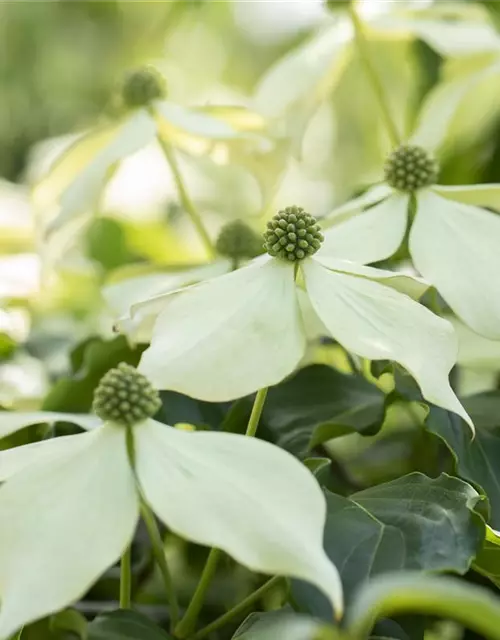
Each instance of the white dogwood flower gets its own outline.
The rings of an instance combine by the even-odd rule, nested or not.
[[[265,241],[269,255],[259,257],[241,269],[177,291],[158,296],[134,306],[122,325],[125,332],[127,323],[156,317],[151,344],[142,356],[139,368],[157,387],[175,390],[204,400],[221,401],[234,399],[280,382],[298,366],[306,349],[306,332],[299,304],[299,288],[295,280],[300,271],[308,299],[328,333],[349,351],[371,360],[384,359],[399,362],[415,377],[425,398],[460,415],[471,424],[468,416],[449,385],[448,374],[456,359],[457,345],[452,326],[412,299],[421,296],[426,287],[423,281],[392,272],[373,269],[346,261],[344,254],[332,259],[319,250],[323,238],[315,219],[298,207],[289,207],[276,215],[268,224]]]
[[[327,231],[324,248],[325,254],[366,263],[376,262],[392,256],[402,243],[410,224],[409,249],[415,267],[425,279],[436,287],[453,311],[475,331],[492,339],[500,339],[500,255],[497,249],[500,242],[500,216],[481,207],[500,209],[500,184],[488,184],[465,186],[443,186],[436,184],[438,168],[431,154],[418,144],[418,138],[409,144],[402,145],[390,154],[385,165],[385,184],[378,185],[360,197],[349,202],[334,211],[324,222],[335,225],[335,230]]]
[[[240,107],[198,108],[188,108],[167,99],[165,80],[153,67],[145,67],[128,73],[123,83],[121,98],[126,112],[115,120],[94,128],[77,139],[54,163],[46,175],[38,182],[33,191],[34,204],[43,214],[45,235],[49,238],[64,229],[67,235],[78,233],[86,221],[83,215],[95,209],[101,192],[119,163],[160,137],[172,147],[189,151],[200,146],[204,149],[209,144],[252,138],[257,139],[254,129],[262,129],[264,120],[260,117]]]
[[[45,412],[23,413],[0,412],[0,438],[32,423],[71,421],[87,429],[86,433],[55,438],[0,452],[0,522],[7,524],[0,528],[0,639],[5,640],[23,625],[62,609],[79,599],[108,567],[114,564],[130,544],[138,521],[140,497],[147,502],[158,516],[174,533],[199,544],[220,548],[242,564],[257,572],[290,576],[311,582],[324,592],[340,617],[342,610],[342,586],[336,569],[326,556],[322,542],[326,513],[325,497],[313,476],[299,461],[285,451],[262,440],[234,434],[178,430],[150,419],[162,403],[150,383],[131,366],[123,364],[106,374],[96,390],[93,407],[97,416]]]

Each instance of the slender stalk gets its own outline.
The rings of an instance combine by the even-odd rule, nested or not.
[[[210,552],[194,594],[184,615],[180,623],[175,628],[175,636],[181,639],[191,635],[196,625],[197,620],[205,599],[206,592],[215,574],[222,553],[219,549],[211,548]]]
[[[121,560],[120,583],[120,596],[119,603],[120,609],[131,609],[131,588],[132,584],[131,561],[131,547],[129,546],[122,556]]]
[[[176,595],[166,559],[162,540],[154,515],[144,499],[141,498],[141,514],[151,541],[154,556],[161,573],[165,590],[170,607],[170,614],[171,628],[174,628],[179,618],[179,607]]]
[[[355,40],[360,57],[365,68],[366,73],[370,81],[381,111],[383,115],[389,136],[393,145],[397,146],[402,142],[396,125],[392,116],[390,107],[383,87],[377,72],[373,64],[364,31],[364,27],[355,9],[353,0],[349,4],[349,11],[355,34]]]
[[[263,388],[258,391],[255,398],[252,410],[247,427],[246,431],[246,435],[251,437],[255,436],[268,392],[268,388]]]
[[[275,576],[262,585],[261,587],[249,595],[234,607],[211,623],[194,634],[191,638],[191,640],[201,640],[216,630],[228,623],[234,618],[243,614],[256,602],[264,595],[278,584],[283,578],[280,576]]]
[[[163,152],[172,172],[180,200],[183,207],[189,216],[199,235],[208,254],[212,259],[216,254],[214,245],[204,225],[200,214],[190,196],[187,189],[181,174],[174,151],[170,144],[159,135],[158,140]]]
[[[196,625],[197,620],[205,599],[206,594],[210,584],[216,572],[217,566],[222,554],[219,549],[213,548],[210,552],[198,584],[194,594],[182,619],[175,629],[175,635],[179,638],[184,638],[191,635]],[[246,435],[250,437],[255,436],[268,392],[268,388],[263,388],[257,392],[252,409],[246,431]]]

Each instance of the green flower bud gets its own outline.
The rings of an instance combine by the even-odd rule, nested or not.
[[[319,249],[324,238],[316,219],[299,207],[293,206],[280,211],[268,222],[266,231],[264,235],[264,247],[270,255],[290,262],[303,259],[314,254]]]
[[[166,96],[166,83],[162,75],[153,67],[144,67],[129,72],[125,75],[122,86],[122,95],[125,105],[130,108],[140,107],[149,105],[154,100]]]
[[[120,363],[117,368],[109,370],[102,378],[94,393],[93,410],[103,421],[109,421],[126,426],[132,426],[153,416],[161,406],[161,400],[158,392],[147,379],[133,367],[125,363]]]
[[[238,220],[225,224],[219,234],[216,244],[216,251],[221,255],[229,258],[233,260],[248,259],[253,258],[262,253],[262,245],[260,236],[242,221]]]
[[[386,182],[392,187],[401,191],[408,192],[413,192],[419,189],[435,184],[438,176],[438,166],[436,161],[427,151],[420,147],[412,145],[401,145],[387,157],[384,168]]]

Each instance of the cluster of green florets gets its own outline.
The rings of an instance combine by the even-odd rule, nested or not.
[[[152,101],[166,96],[166,82],[162,75],[153,67],[144,67],[142,68],[130,71],[124,76],[122,87],[122,97],[126,107],[133,108],[149,105]]]
[[[266,231],[264,235],[264,247],[271,256],[281,258],[288,261],[296,261],[312,255],[318,251],[324,239],[316,219],[299,207],[293,206],[280,211],[268,222]]]
[[[392,187],[401,191],[408,192],[412,192],[436,183],[438,174],[438,166],[436,161],[427,151],[420,147],[412,145],[401,145],[389,155],[386,161],[384,169],[386,182]]]
[[[232,260],[249,259],[256,257],[262,252],[262,242],[260,236],[242,221],[237,220],[228,223],[222,227],[216,242],[216,249],[219,254]]]
[[[133,367],[125,363],[120,363],[117,368],[109,370],[100,381],[94,394],[93,411],[104,421],[110,421],[127,426],[131,426],[153,416],[162,405],[158,391],[154,389],[149,381]]]

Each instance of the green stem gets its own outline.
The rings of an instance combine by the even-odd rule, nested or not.
[[[175,628],[175,636],[181,639],[191,635],[196,625],[197,620],[205,599],[206,592],[216,572],[217,566],[222,554],[219,549],[211,548],[210,552],[194,594],[184,615],[181,621]]]
[[[283,578],[280,576],[275,576],[262,585],[261,587],[249,595],[237,605],[208,625],[200,630],[192,636],[191,640],[201,640],[229,622],[234,618],[243,614],[259,600],[269,591],[277,585]]]
[[[377,72],[373,64],[364,31],[363,25],[354,6],[354,1],[349,2],[349,11],[355,34],[355,39],[358,51],[368,77],[370,81],[384,118],[388,133],[394,146],[398,146],[401,142],[400,136],[396,125],[392,116],[390,107],[386,97],[385,92]]]
[[[182,619],[175,629],[175,635],[180,638],[184,638],[188,636],[193,632],[209,586],[216,572],[217,566],[222,554],[219,549],[213,548],[210,552],[195,592]],[[255,398],[245,435],[251,437],[255,436],[268,392],[268,388],[263,388],[258,391]]]
[[[176,595],[166,559],[163,543],[154,515],[144,499],[141,497],[141,514],[151,541],[154,556],[161,573],[165,590],[170,607],[170,615],[171,627],[174,628],[179,618],[179,607]]]
[[[119,603],[120,609],[131,609],[131,587],[132,583],[131,560],[131,547],[129,546],[122,556],[121,561],[120,584],[120,596]]]
[[[183,207],[189,216],[199,235],[202,241],[206,251],[211,258],[215,257],[216,253],[214,245],[204,225],[200,214],[189,195],[178,165],[173,148],[160,136],[158,136],[158,141],[161,147],[172,172],[180,200]]]
[[[268,388],[263,388],[258,391],[255,398],[252,410],[247,427],[246,431],[246,435],[251,437],[255,436],[268,392]]]

